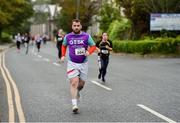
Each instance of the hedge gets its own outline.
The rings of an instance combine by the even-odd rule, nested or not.
[[[133,53],[147,54],[152,53],[161,53],[166,54],[175,53],[179,53],[180,47],[180,37],[176,37],[178,38],[158,38],[153,40],[149,39],[142,40],[138,41],[118,41],[120,40],[113,41],[113,51],[116,52]]]

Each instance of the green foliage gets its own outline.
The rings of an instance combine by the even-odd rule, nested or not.
[[[11,35],[9,33],[3,32],[2,34],[2,38],[0,40],[0,44],[6,43],[10,43],[12,40]]]
[[[159,36],[162,37],[176,37],[177,33],[176,35],[176,32],[169,31],[165,30],[161,30],[159,33]],[[158,34],[157,32],[156,34]]]
[[[62,8],[62,9],[59,16],[58,14],[58,17],[56,21],[56,24],[58,28],[62,28],[65,32],[70,32],[71,30],[71,20],[76,18],[77,6],[77,4],[75,0],[65,0],[67,1],[61,0],[52,0],[56,3],[57,1]],[[78,10],[79,15],[79,19],[80,19],[84,30],[86,31],[89,25],[90,26],[92,23],[92,17],[98,13],[98,11],[100,3],[99,1],[85,0],[80,0],[80,5]]]
[[[32,3],[35,5],[39,5],[46,4],[50,4],[51,2],[51,0],[37,0]]]
[[[149,33],[149,25],[150,13],[179,13],[180,11],[180,1],[178,0],[116,0],[116,1],[119,6],[124,8],[124,11],[123,11],[126,17],[129,18],[132,23],[132,27],[131,38],[134,39],[139,39],[143,36]]]
[[[144,11],[148,12],[149,13],[159,13],[157,12],[162,13],[175,13],[180,11],[179,5],[180,7],[180,1],[178,0],[169,0],[171,1],[167,0],[141,0],[143,5],[144,5]]]
[[[1,0],[0,9],[1,10],[0,13],[1,18],[0,19],[0,39],[2,35],[1,34],[3,31],[4,29],[6,32],[13,33],[12,31],[16,31],[16,29],[21,27],[22,23],[27,22],[27,19],[33,14],[33,10],[32,5],[29,0],[8,0],[10,1],[5,0]]]
[[[58,28],[62,28],[65,32],[70,32],[72,30],[71,27],[71,22],[73,18],[73,17],[68,15],[65,10],[61,10],[61,15],[60,13],[55,21],[56,25]]]
[[[1,27],[7,26],[11,25],[12,27],[12,23],[14,25],[18,25],[28,18],[32,15],[33,11],[31,3],[26,0],[12,0],[14,1],[1,0],[0,8],[1,8],[0,14],[1,18],[0,19],[0,23]]]
[[[18,32],[23,33],[28,32],[26,33],[30,32],[30,28],[31,22],[27,21],[24,22],[20,24],[22,25],[15,27],[17,28],[12,28],[11,31],[13,34],[17,34]]]
[[[130,21],[127,20],[129,19],[123,18],[120,20],[116,20],[111,23],[109,27],[108,32],[110,39],[113,40],[119,39],[121,40],[130,38],[128,36],[130,28],[131,28],[131,24]]]
[[[104,32],[106,32],[107,31],[109,27],[112,22],[112,21],[117,20],[120,18],[120,13],[118,8],[117,8],[115,3],[111,1],[112,2],[108,3],[110,1],[104,1],[102,7],[100,11],[100,19],[98,21],[100,24],[100,29]]]
[[[154,40],[149,40],[133,41],[117,41],[117,40],[113,42],[113,46],[114,46],[113,50],[116,52],[134,53],[146,54],[153,53],[162,53],[166,54],[173,53],[178,53],[178,48],[180,45],[180,38],[178,37],[176,38],[158,38]]]

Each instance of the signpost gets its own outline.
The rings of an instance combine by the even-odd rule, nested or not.
[[[150,23],[150,31],[159,31],[163,30],[172,31],[180,31],[180,14],[176,13],[170,13],[172,14],[166,13],[168,14],[162,13],[153,13],[151,14]]]

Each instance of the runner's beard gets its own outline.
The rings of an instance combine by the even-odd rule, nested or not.
[[[72,31],[75,33],[76,34],[80,34],[81,30],[76,29]]]

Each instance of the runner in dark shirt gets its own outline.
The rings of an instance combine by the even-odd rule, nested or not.
[[[109,59],[110,51],[112,51],[112,43],[108,38],[108,36],[106,32],[102,33],[102,40],[96,43],[96,45],[98,52],[98,56],[100,60],[99,72],[98,79],[101,79],[102,76],[102,81],[105,82],[105,76],[107,71],[107,67],[109,62]]]
[[[59,58],[58,62],[60,62],[61,56],[62,56],[61,49],[64,36],[62,33],[63,32],[62,29],[60,29],[57,34],[55,38],[56,44],[56,46],[58,50],[58,58]]]

